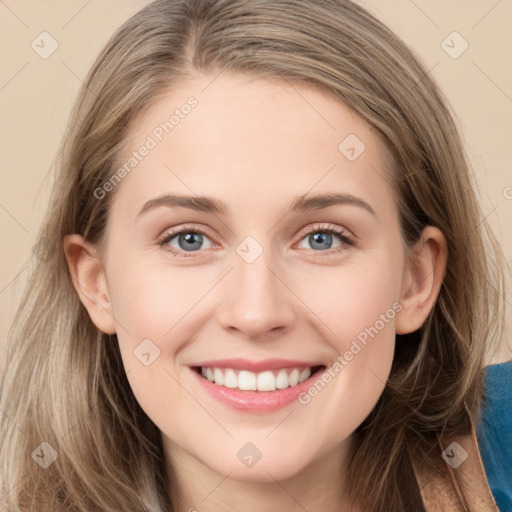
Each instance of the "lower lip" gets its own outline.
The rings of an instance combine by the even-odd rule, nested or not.
[[[313,374],[307,379],[296,386],[274,391],[246,391],[230,388],[215,384],[203,377],[195,370],[191,368],[191,370],[204,388],[211,396],[234,409],[257,412],[270,412],[278,410],[284,407],[297,399],[301,393],[305,392],[322,374],[325,368],[319,370]]]

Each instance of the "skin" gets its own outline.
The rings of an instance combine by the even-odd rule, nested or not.
[[[396,335],[418,330],[436,301],[444,274],[447,256],[445,239],[438,229],[428,226],[414,249],[417,259],[407,262],[399,231],[399,216],[383,163],[385,148],[375,132],[342,103],[308,86],[224,73],[217,77],[196,76],[173,88],[134,123],[119,162],[123,162],[170,113],[194,95],[199,104],[124,179],[114,192],[104,245],[95,248],[77,234],[66,236],[64,246],[76,289],[94,324],[105,333],[116,333],[129,382],[140,405],[162,432],[167,462],[176,474],[183,496],[181,511],[194,507],[199,511],[358,510],[345,506],[346,455],[352,441],[352,433],[372,410],[383,390],[390,371]],[[260,360],[272,357],[324,362],[329,368],[365,327],[371,326],[396,303],[402,308],[307,406],[296,402],[272,413],[252,413],[234,410],[207,395],[188,366],[201,361],[238,357]],[[231,213],[224,215],[160,206],[136,218],[144,203],[165,193],[210,196],[225,202]],[[344,204],[307,212],[289,212],[289,206],[297,196],[329,192],[351,193],[369,203],[375,215],[358,206]],[[187,252],[176,236],[170,245],[191,257],[177,257],[158,244],[159,237],[186,224],[190,232],[195,225],[208,231],[199,250]],[[348,134],[356,134],[367,148],[355,161],[349,161],[337,148]],[[142,340],[150,338],[161,352],[150,366],[143,365],[132,353]],[[314,228],[317,223],[329,229],[342,229],[357,245],[346,245],[335,235],[319,246],[307,235],[327,231]],[[247,263],[235,250],[247,236],[253,237],[264,251],[253,263]],[[236,453],[249,441],[261,451],[263,457],[250,469],[240,462]]]

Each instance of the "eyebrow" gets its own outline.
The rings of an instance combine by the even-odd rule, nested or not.
[[[170,207],[179,207],[204,212],[221,215],[225,215],[229,213],[227,205],[221,201],[211,197],[205,196],[191,196],[167,194],[147,201],[137,215],[138,217],[147,212],[161,206]],[[290,207],[290,211],[295,212],[315,211],[337,205],[350,205],[359,207],[376,216],[374,209],[366,202],[362,199],[349,193],[328,193],[312,196],[302,195],[295,198]]]

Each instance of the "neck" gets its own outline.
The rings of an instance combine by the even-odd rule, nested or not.
[[[196,512],[224,512],[228,511],[261,512],[279,511],[300,512],[318,510],[326,510],[340,512],[361,512],[353,506],[348,505],[345,493],[346,476],[344,463],[349,443],[347,442],[319,457],[292,476],[281,480],[272,475],[272,468],[253,468],[252,480],[234,478],[228,467],[224,474],[214,470],[194,456],[173,443],[164,435],[164,445],[169,472],[180,492],[179,501],[179,511]],[[173,506],[177,497],[172,497]]]

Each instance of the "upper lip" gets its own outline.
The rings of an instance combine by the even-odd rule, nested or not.
[[[253,361],[246,359],[236,358],[238,359],[227,359],[203,362],[192,365],[192,367],[228,368],[246,370],[257,373],[262,371],[269,370],[288,368],[302,367],[306,368],[324,365],[320,362],[307,362],[294,360],[280,359],[267,359],[260,361]]]

